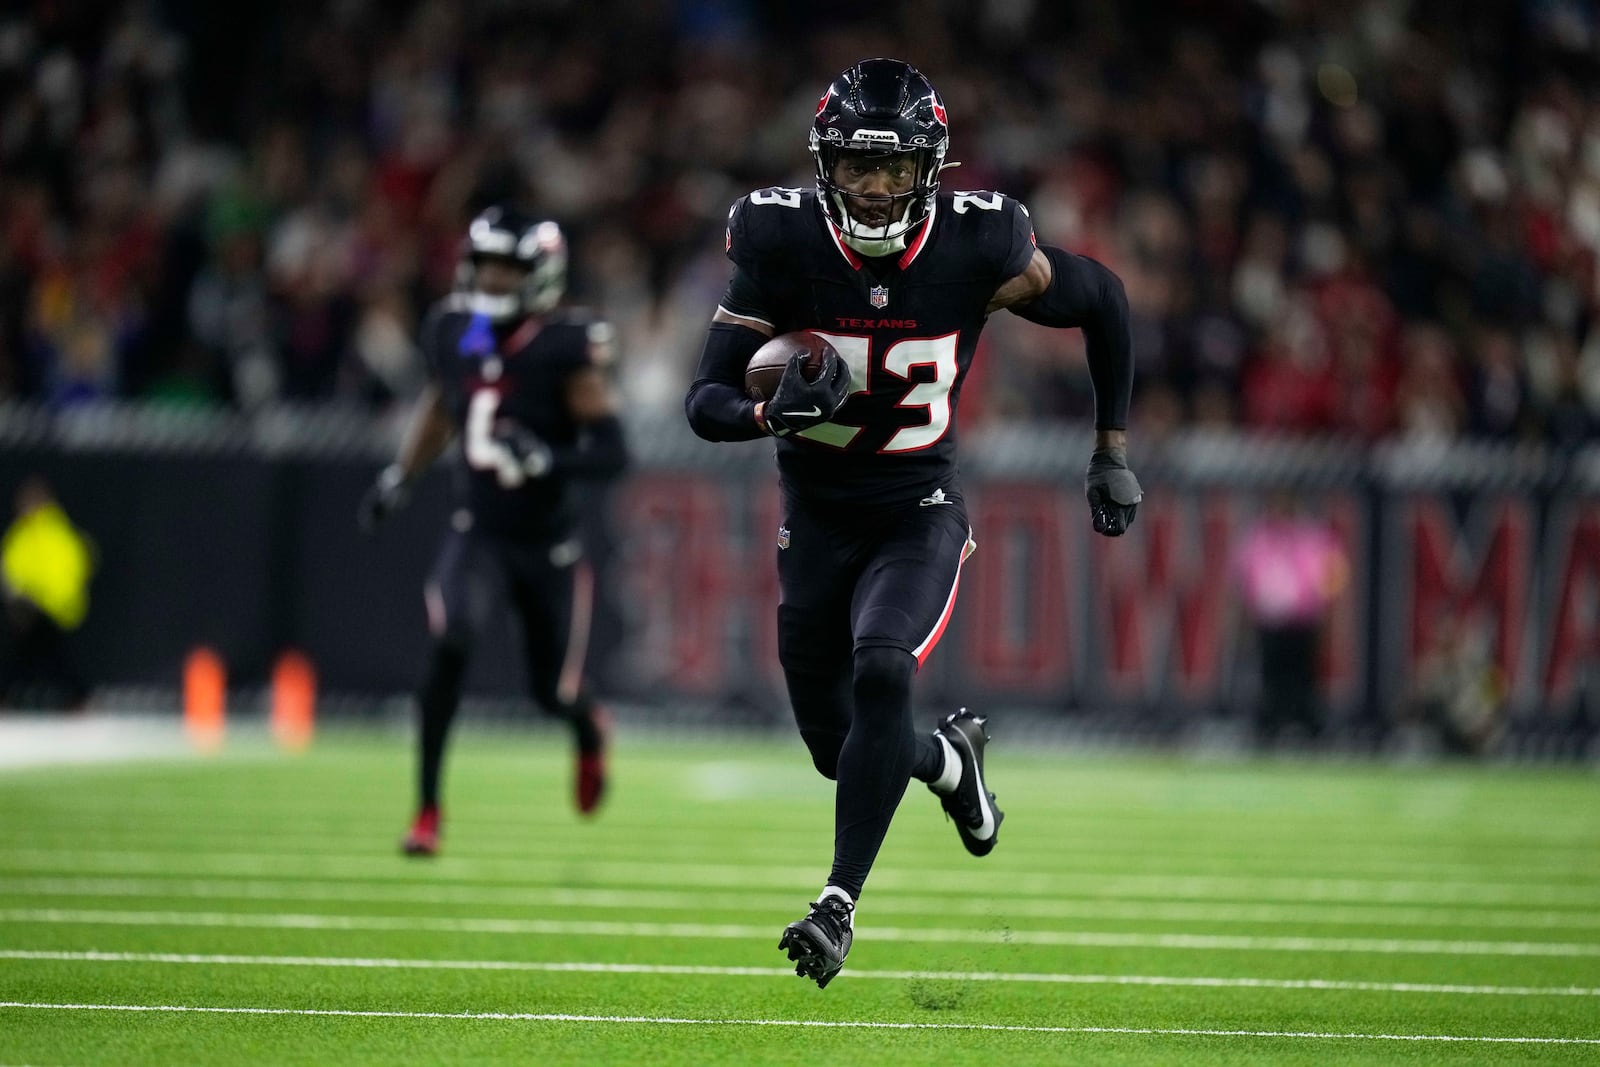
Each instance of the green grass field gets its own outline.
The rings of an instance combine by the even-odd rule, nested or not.
[[[446,854],[433,861],[404,860],[394,849],[410,807],[411,748],[400,737],[329,737],[298,758],[237,744],[219,758],[0,771],[0,1064],[844,1064],[1600,1063],[1600,777],[1591,769],[1430,768],[1109,757],[1010,744],[997,720],[988,771],[1008,817],[994,855],[969,858],[931,796],[913,782],[860,906],[855,947],[844,972],[826,991],[793,976],[775,942],[821,886],[831,852],[831,788],[812,772],[798,740],[677,742],[622,736],[609,806],[591,822],[570,812],[567,753],[553,733],[463,736],[447,775]]]

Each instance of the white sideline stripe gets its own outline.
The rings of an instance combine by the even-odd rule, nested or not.
[[[996,1024],[853,1021],[583,1015],[560,1013],[436,1012],[170,1005],[126,1005],[0,1001],[0,1008],[84,1011],[199,1013],[278,1016],[599,1023],[612,1024],[785,1027],[843,1029],[932,1030],[1030,1033],[1232,1037],[1429,1042],[1573,1045],[1600,1045],[1600,1038],[1267,1031],[1174,1028],[1033,1026]]]
[[[1007,872],[1002,880],[967,869],[874,868],[874,889],[921,890],[934,883],[954,891],[970,888],[990,896],[1059,895],[1076,890],[1110,897],[1163,899],[1213,897],[1247,900],[1284,899],[1311,901],[1576,905],[1589,908],[1600,906],[1600,884],[1571,884],[1355,879],[1274,876],[1256,877],[1175,874],[1096,874]],[[54,872],[65,866],[118,874],[201,873],[215,875],[370,877],[376,861],[374,855],[308,857],[297,853],[210,852],[198,854],[180,850],[21,849],[8,849],[0,857],[11,874],[41,866]],[[702,886],[714,888],[731,884],[775,888],[811,883],[816,871],[809,867],[684,863],[647,863],[585,859],[587,878],[598,884]],[[460,880],[514,876],[530,886],[562,876],[542,860],[451,858],[447,877]]]
[[[174,716],[150,716],[124,717],[106,714],[93,713],[64,719],[57,715],[27,714],[11,716],[0,722],[0,772],[61,765],[124,764],[153,759],[192,758],[195,752]]]
[[[516,887],[447,886],[382,882],[290,882],[195,879],[0,878],[0,894],[87,897],[142,897],[375,903],[468,904],[542,904],[599,909],[653,908],[666,910],[767,911],[791,906],[793,895]],[[1600,928],[1600,912],[1425,908],[1385,904],[1337,907],[1319,905],[1176,902],[1157,903],[1025,898],[981,899],[898,895],[892,891],[874,895],[870,909],[877,914],[958,914],[1018,918],[1073,918],[1276,924],[1587,929]]]
[[[275,956],[28,950],[0,950],[0,959],[69,962],[114,962],[195,965],[230,965],[372,969],[395,969],[750,977],[792,977],[792,968],[528,961]],[[1348,980],[1035,973],[975,972],[850,969],[845,976],[856,979],[1213,988],[1231,988],[1500,996],[1600,997],[1600,988],[1462,985],[1425,983],[1394,983]]]
[[[580,921],[492,918],[445,918],[418,916],[357,916],[273,913],[254,914],[52,909],[0,909],[0,922],[342,930],[390,930],[434,932],[741,939],[768,938],[771,928],[761,925]],[[1239,935],[1160,934],[1031,930],[920,929],[872,926],[869,934],[875,940],[926,943],[991,943],[1089,947],[1545,957],[1600,957],[1600,943],[1386,939],[1382,938],[1263,937]]]

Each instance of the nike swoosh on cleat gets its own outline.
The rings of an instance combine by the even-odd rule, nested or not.
[[[970,831],[973,837],[978,840],[987,840],[994,834],[995,826],[993,811],[988,799],[988,794],[982,778],[981,767],[969,740],[963,731],[954,731],[958,736],[960,742],[972,757],[972,768],[976,781],[978,804],[983,816],[979,827]]]
[[[819,406],[814,406],[809,410],[779,412],[780,416],[785,417],[813,417],[821,414],[821,410]]]

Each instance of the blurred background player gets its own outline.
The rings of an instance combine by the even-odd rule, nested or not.
[[[736,271],[714,316],[685,409],[696,434],[716,442],[775,437],[785,516],[778,534],[780,659],[796,721],[818,771],[837,783],[834,863],[825,887],[807,916],[787,926],[780,942],[801,975],[827,985],[850,949],[854,906],[910,778],[929,782],[971,854],[988,855],[1003,817],[983,779],[984,720],[964,710],[947,716],[931,736],[914,731],[911,680],[942,635],[954,607],[962,563],[975,547],[958,478],[954,422],[960,390],[988,314],[1004,307],[1044,326],[1083,327],[1096,398],[1096,439],[1086,481],[1094,528],[1108,537],[1124,533],[1143,494],[1126,461],[1126,425],[1133,373],[1125,298],[1118,278],[1095,261],[1036,243],[1028,211],[1018,202],[995,192],[939,193],[949,136],[945,104],[924,75],[902,61],[873,58],[850,67],[831,83],[818,103],[810,135],[817,188],[769,188],[752,193],[733,206],[725,242]],[[764,403],[746,397],[742,379],[751,356],[770,336],[812,329],[834,346],[811,381],[798,354]]]
[[[1508,688],[1504,674],[1495,663],[1491,637],[1479,620],[1452,613],[1442,613],[1434,623],[1401,714],[1405,740],[1410,752],[1439,752],[1452,757],[1481,757],[1493,754],[1505,734],[1508,723]]]
[[[368,532],[407,501],[410,487],[454,438],[460,437],[456,508],[425,593],[434,647],[420,695],[419,808],[402,848],[409,854],[432,855],[439,845],[441,765],[472,648],[507,603],[520,620],[527,675],[533,697],[544,711],[571,724],[576,751],[575,804],[585,815],[595,810],[605,790],[607,718],[585,689],[584,668],[594,589],[575,526],[571,479],[616,477],[629,459],[606,370],[613,358],[611,326],[575,312],[555,311],[565,288],[567,251],[564,236],[554,222],[532,220],[507,207],[490,207],[471,222],[455,292],[434,308],[421,327],[420,342],[431,373],[397,460],[382,471],[360,504],[359,523]]]
[[[23,481],[16,494],[16,516],[0,541],[0,587],[4,593],[8,641],[0,653],[0,703],[16,706],[81,708],[89,692],[69,647],[69,635],[83,624],[88,608],[88,586],[94,570],[94,545],[72,524],[47,481],[34,475]]]

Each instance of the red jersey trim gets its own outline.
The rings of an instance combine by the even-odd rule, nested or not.
[[[841,232],[834,222],[824,214],[824,218],[827,224],[829,234],[838,249],[853,269],[860,270],[862,266],[862,259],[843,242]]]
[[[543,328],[543,321],[537,317],[529,317],[506,340],[500,352],[505,355],[515,355],[528,345]]]
[[[914,242],[903,254],[898,263],[898,267],[903,270],[910,266],[925,245],[933,227],[937,208],[937,196],[930,205],[929,214],[921,225],[920,230]]]

